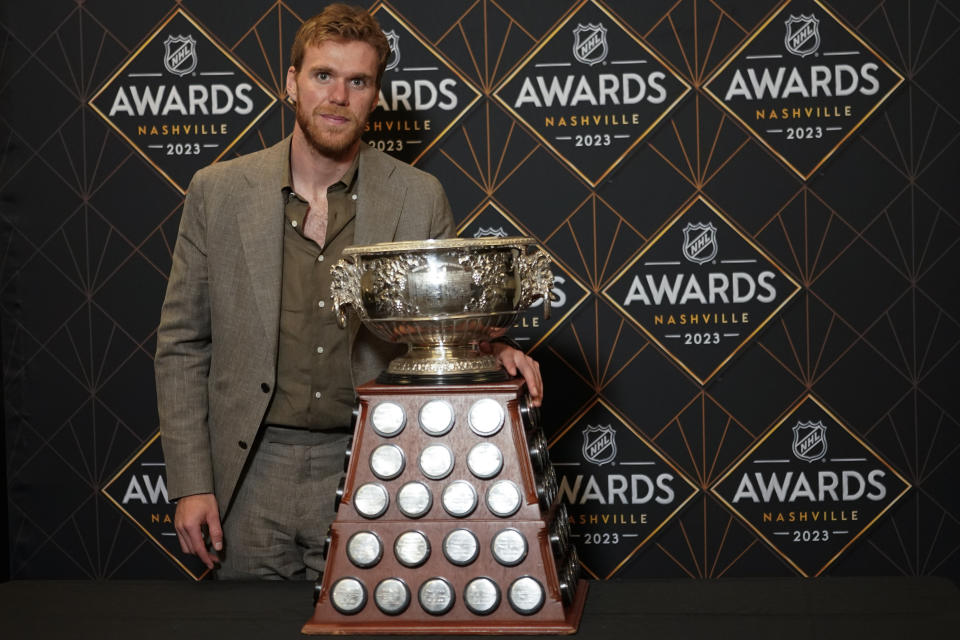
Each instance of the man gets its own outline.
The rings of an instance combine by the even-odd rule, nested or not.
[[[221,560],[220,578],[315,578],[323,563],[320,555],[347,440],[355,385],[373,379],[395,353],[395,346],[379,342],[355,322],[345,331],[336,328],[329,298],[329,267],[346,245],[452,236],[455,230],[447,198],[435,178],[364,145],[359,137],[376,103],[390,47],[374,19],[361,9],[334,4],[304,24],[294,39],[286,82],[287,95],[296,103],[296,123],[291,137],[268,149],[198,171],[187,192],[158,334],[156,365],[159,410],[169,496],[177,501],[175,525],[183,552],[197,555],[210,569]],[[536,404],[543,393],[538,364],[504,343],[487,344],[512,375],[523,374]]]

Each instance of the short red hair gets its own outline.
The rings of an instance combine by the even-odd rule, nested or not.
[[[337,3],[328,6],[320,13],[304,22],[295,37],[291,50],[291,65],[299,72],[307,46],[320,44],[330,40],[347,40],[364,42],[371,45],[377,53],[379,62],[375,86],[379,88],[390,51],[387,39],[378,23],[368,11],[360,7]]]

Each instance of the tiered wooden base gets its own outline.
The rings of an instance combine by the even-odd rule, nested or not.
[[[368,384],[360,388],[359,415],[340,506],[332,530],[322,585],[313,616],[301,630],[307,634],[569,634],[577,631],[587,592],[586,580],[561,586],[566,551],[551,536],[551,521],[559,512],[556,503],[543,507],[543,493],[538,494],[538,472],[530,458],[528,436],[520,409],[524,393],[523,381],[455,386],[421,386]],[[468,425],[468,412],[475,401],[493,397],[505,410],[504,426],[494,435],[479,436]],[[503,468],[494,478],[482,479],[472,475],[466,462],[467,452],[478,442],[493,442],[503,454]],[[422,430],[417,417],[424,403],[438,399],[448,401],[455,411],[455,424],[447,434],[432,437]],[[464,517],[453,517],[444,510],[441,497],[444,487],[457,480],[469,481],[479,495],[476,510]],[[500,480],[512,480],[524,495],[519,510],[508,517],[498,517],[486,506],[487,487]],[[397,490],[411,480],[426,484],[434,498],[432,508],[420,518],[406,517],[396,505]],[[456,457],[452,473],[440,480],[426,478],[417,464],[420,453],[427,445],[442,443],[450,448]],[[465,587],[470,581],[483,576],[497,584],[500,594],[499,606],[483,616],[471,612],[465,604]],[[394,542],[401,533],[417,530],[428,538],[431,550],[426,562],[415,568],[404,566],[394,554]],[[373,601],[376,585],[388,577],[402,580],[410,590],[410,603],[402,612],[392,615],[382,612]],[[373,532],[383,543],[382,559],[368,569],[357,566],[347,555],[347,540],[358,531]],[[444,536],[456,529],[467,529],[477,537],[479,549],[476,559],[464,567],[448,561],[443,550]],[[492,550],[491,538],[508,527],[519,531],[528,543],[526,557],[513,567],[498,562]],[[448,611],[437,616],[427,612],[417,599],[420,585],[433,578],[443,578],[451,585],[455,600]],[[401,475],[388,481],[375,477],[370,466],[370,453],[381,444],[398,445],[407,459]],[[544,587],[543,604],[533,613],[521,614],[511,604],[508,591],[513,581],[528,575]],[[367,596],[364,606],[346,615],[333,606],[330,595],[334,583],[347,576],[363,583]],[[354,503],[355,489],[369,482],[385,487],[391,500],[384,514],[373,519],[361,516]],[[401,405],[408,421],[402,431],[388,438],[377,433],[370,424],[372,410],[383,401]]]

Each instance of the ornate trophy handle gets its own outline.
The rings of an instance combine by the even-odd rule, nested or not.
[[[544,251],[536,247],[533,251],[525,254],[521,252],[517,259],[517,270],[520,280],[520,297],[517,309],[526,309],[537,299],[541,297],[544,301],[544,318],[549,319],[551,308],[549,301],[559,299],[552,291],[554,280],[550,265],[550,259]]]
[[[345,328],[347,323],[345,307],[349,305],[353,307],[354,312],[362,315],[363,307],[359,298],[361,269],[359,265],[341,258],[336,264],[331,267],[331,295],[338,324],[340,328]]]

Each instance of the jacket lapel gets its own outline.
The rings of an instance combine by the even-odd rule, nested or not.
[[[244,194],[238,194],[237,221],[245,258],[255,299],[264,328],[264,333],[273,342],[278,337],[282,272],[283,230],[283,203],[280,189],[284,171],[284,163],[289,162],[290,137],[267,149],[256,164],[249,166],[245,175],[247,183]]]
[[[364,245],[394,240],[406,193],[406,185],[394,179],[394,169],[389,163],[384,161],[385,157],[373,150],[367,144],[361,144],[359,167],[359,184],[354,241],[355,245]]]

